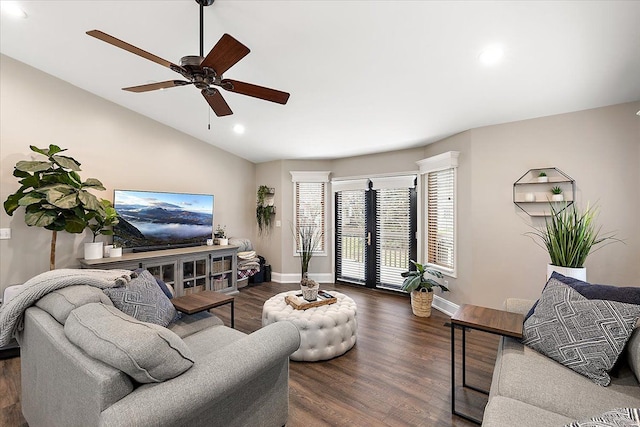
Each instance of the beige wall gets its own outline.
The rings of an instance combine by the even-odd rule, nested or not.
[[[52,143],[68,149],[68,154],[82,163],[81,178],[98,177],[108,190],[94,193],[99,197],[112,200],[114,188],[159,191],[215,194],[214,224],[226,224],[228,235],[254,238],[255,210],[246,208],[255,204],[255,164],[230,154],[89,93],[5,56],[0,56],[0,198],[3,202],[8,195],[16,191],[19,185],[11,173],[16,162],[30,157],[29,145],[45,147]],[[42,228],[25,226],[24,210],[20,209],[10,218],[3,210],[0,214],[0,227],[10,227],[12,232],[11,240],[0,240],[0,290],[11,284],[20,283],[35,275],[48,269],[48,257],[51,232]],[[59,232],[57,248],[57,268],[78,266],[77,258],[82,257],[82,243],[90,240],[90,234],[74,235]]]
[[[640,167],[640,118],[634,114],[640,109],[640,102],[590,110],[469,130],[421,148],[321,162],[314,161],[274,162],[257,166],[258,176],[264,171],[265,179],[280,174],[282,189],[278,216],[286,227],[292,217],[290,170],[331,170],[333,178],[391,174],[416,170],[415,161],[452,150],[460,152],[458,174],[458,196],[457,277],[447,277],[451,291],[443,297],[457,304],[470,303],[499,308],[507,296],[536,298],[544,284],[548,255],[526,235],[533,225],[540,225],[543,220],[533,219],[518,209],[512,202],[512,184],[531,167],[558,167],[577,181],[577,204],[584,207],[588,201],[600,205],[599,222],[605,231],[614,231],[626,243],[609,245],[587,259],[588,279],[594,282],[640,287],[640,223],[636,220],[640,207],[639,173]],[[299,267],[291,254],[291,239],[284,229],[262,249],[275,260],[274,273],[296,273]],[[325,273],[333,273],[333,253],[325,262],[311,261],[314,269],[326,268]]]
[[[640,287],[640,221],[640,118],[634,114],[640,109],[640,102],[469,130],[433,144],[413,149],[327,161],[282,160],[255,165],[130,111],[2,55],[0,65],[0,199],[4,200],[19,187],[11,172],[16,162],[30,157],[29,145],[45,146],[52,142],[69,149],[69,154],[82,162],[82,178],[94,177],[102,180],[108,190],[97,195],[110,200],[113,188],[210,193],[216,195],[215,223],[226,224],[229,235],[254,239],[257,250],[268,259],[275,276],[299,274],[299,260],[293,256],[290,226],[293,216],[291,170],[330,170],[332,178],[391,174],[417,170],[415,161],[451,150],[460,151],[458,175],[458,276],[448,279],[452,292],[444,297],[456,303],[472,303],[499,308],[506,296],[536,298],[544,282],[547,254],[524,235],[535,222],[512,204],[512,184],[529,168],[555,166],[576,179],[580,206],[589,201],[600,204],[600,221],[605,231],[615,231],[626,243],[610,245],[587,259],[589,281]],[[25,225],[22,210],[10,217],[0,212],[0,227],[12,228],[12,240],[0,240],[0,289],[47,270],[50,231]],[[275,204],[281,227],[274,227],[270,235],[258,238],[255,220],[256,187],[263,184],[276,188]],[[77,258],[82,256],[82,243],[89,240],[89,234],[78,236],[61,233],[58,240],[58,267],[77,266]],[[333,274],[333,252],[326,256],[312,259],[310,273]],[[329,218],[333,217],[333,198],[329,198]]]

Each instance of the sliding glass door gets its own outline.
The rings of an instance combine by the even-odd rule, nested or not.
[[[336,214],[335,213],[336,227],[335,251],[336,257],[336,280],[361,284],[366,286],[399,289],[403,279],[399,274],[409,269],[409,260],[416,257],[416,210],[415,176],[375,178],[364,180],[334,183]]]

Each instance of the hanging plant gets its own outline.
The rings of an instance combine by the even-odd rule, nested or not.
[[[256,221],[257,219],[259,234],[261,235],[270,233],[275,213],[275,206],[267,204],[267,196],[273,194],[274,190],[262,184],[258,189],[257,194]]]

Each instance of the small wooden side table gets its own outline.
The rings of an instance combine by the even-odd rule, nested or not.
[[[174,298],[171,301],[176,309],[181,312],[188,314],[193,314],[230,303],[231,321],[231,328],[234,328],[234,297],[220,292],[206,290],[206,291],[197,292],[192,294]]]
[[[524,316],[521,314],[472,305],[462,305],[451,318],[451,373],[452,391],[451,395],[452,403],[452,414],[456,415],[478,424],[482,422],[467,415],[456,411],[455,406],[455,331],[456,325],[462,329],[462,386],[488,395],[488,391],[466,384],[466,328],[473,329],[504,336],[516,338],[522,338]]]

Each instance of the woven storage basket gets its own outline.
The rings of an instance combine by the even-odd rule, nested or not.
[[[411,303],[413,314],[419,317],[430,317],[431,313],[431,306],[433,299],[433,292],[420,291],[416,290],[411,292]]]

